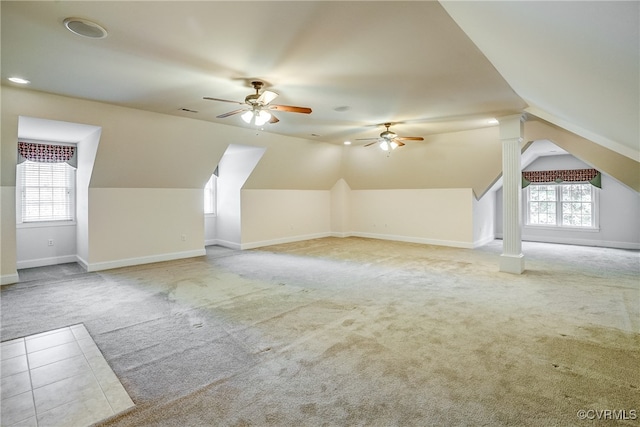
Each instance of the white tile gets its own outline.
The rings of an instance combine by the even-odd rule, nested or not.
[[[72,342],[63,344],[53,347],[28,354],[30,368],[33,369],[51,363],[83,354],[75,340]]]
[[[11,425],[11,427],[38,427],[37,420],[36,416],[33,416],[21,421],[17,423]]]
[[[113,371],[111,367],[101,354],[98,358],[98,356],[95,355],[87,358],[89,364],[93,370],[96,375],[104,372],[108,373]]]
[[[67,328],[58,332],[57,332],[44,335],[37,338],[27,338],[26,341],[27,353],[31,353],[50,348],[75,341],[75,335]]]
[[[114,413],[104,395],[101,395],[72,401],[43,412],[38,411],[38,422],[40,426],[86,427],[86,426],[97,422],[114,414]]]
[[[0,363],[1,378],[5,378],[3,377],[14,375],[18,373],[23,372],[28,370],[27,358],[26,354],[12,358],[3,360]]]
[[[90,338],[90,335],[86,328],[83,324],[80,324],[71,326],[69,327],[76,338],[78,340],[85,338]]]
[[[1,426],[10,426],[19,422],[35,416],[35,410],[33,396],[31,391],[26,392],[1,401],[0,422]]]
[[[37,339],[44,336],[61,332],[62,331],[70,329],[67,327],[63,327],[65,328],[61,328],[43,332],[25,337],[25,340],[28,340]]]
[[[14,339],[1,342],[0,347],[0,349],[2,349],[6,346],[10,346],[16,343],[20,342],[24,342],[24,338],[16,338],[18,339]]]
[[[86,329],[83,324],[79,324],[42,333],[32,336],[2,343],[2,382],[1,386],[2,404],[1,426],[29,427],[46,426],[84,427],[135,406],[133,402]]]
[[[79,375],[61,380],[35,389],[33,391],[37,412],[42,413],[56,407],[73,401],[87,398],[104,396],[102,390],[94,376],[92,375]]]
[[[83,355],[70,358],[47,364],[37,368],[31,369],[31,380],[33,388],[38,388],[61,380],[79,375],[94,375],[88,363]]]
[[[103,386],[103,391],[112,408],[114,413],[118,413],[135,406],[133,402],[121,383],[117,383],[107,387]]]
[[[85,338],[81,338],[77,340],[77,342],[80,347],[85,354],[96,352],[100,353],[100,355],[102,355],[99,349],[91,337],[87,337]]]
[[[3,360],[26,354],[24,339],[20,339],[16,340],[12,340],[6,343],[2,343],[2,347],[0,349],[1,359]]]
[[[31,390],[30,372],[25,371],[13,375],[4,377],[1,379],[0,392],[1,397],[3,400]]]

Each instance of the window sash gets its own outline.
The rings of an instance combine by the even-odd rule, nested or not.
[[[21,210],[20,222],[67,221],[73,221],[75,217],[75,169],[65,163],[46,163],[26,161],[18,166],[18,179],[20,187]]]
[[[591,184],[584,183],[574,184],[533,184],[526,188],[525,219],[525,224],[529,226],[543,226],[563,228],[597,228],[595,189]]]

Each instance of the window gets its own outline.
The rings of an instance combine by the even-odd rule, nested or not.
[[[46,163],[27,160],[17,166],[17,180],[20,204],[19,217],[19,222],[56,221],[71,221],[75,219],[75,169],[66,163]]]
[[[216,214],[216,191],[217,177],[214,173],[205,186],[204,193],[204,214]]]
[[[544,226],[574,228],[597,228],[597,193],[593,185],[586,183],[573,183],[569,184],[532,184],[526,188],[526,207],[525,211],[526,219],[525,224],[533,226]]]

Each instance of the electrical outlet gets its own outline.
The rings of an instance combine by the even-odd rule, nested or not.
[[[182,234],[181,236],[181,240],[184,241],[188,240],[187,239],[187,238],[186,234]]]
[[[53,239],[49,239],[48,242],[48,246],[54,246],[54,241]]]

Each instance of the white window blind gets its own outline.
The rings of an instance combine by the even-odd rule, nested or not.
[[[26,161],[18,165],[17,169],[21,195],[21,222],[52,221],[67,221],[74,220],[75,202],[75,169],[66,163],[46,163]]]

